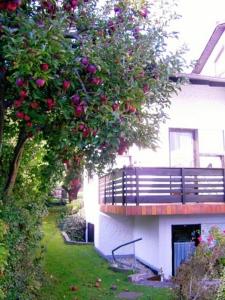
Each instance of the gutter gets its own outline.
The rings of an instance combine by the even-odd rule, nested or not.
[[[187,80],[189,83],[199,85],[206,85],[214,87],[225,87],[225,78],[214,77],[191,73],[189,74],[184,73],[180,73],[172,76],[170,76],[170,80],[174,82],[176,82],[183,79],[183,80]]]

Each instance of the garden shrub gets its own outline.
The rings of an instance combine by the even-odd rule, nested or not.
[[[213,226],[210,231],[206,241],[203,241],[201,237],[199,238],[200,242],[192,256],[178,268],[174,281],[176,287],[175,292],[177,299],[194,300],[211,300],[215,299],[219,284],[219,280],[217,280],[221,277],[223,270],[223,265],[225,254],[225,234],[218,227]]]
[[[221,277],[221,283],[217,292],[217,295],[216,300],[224,300],[225,298],[225,267],[223,270],[223,273]]]
[[[25,205],[17,205],[14,203],[10,205],[5,206],[1,213],[1,217],[8,226],[7,234],[5,237],[5,243],[8,249],[8,253],[7,268],[5,268],[4,275],[1,282],[3,290],[5,291],[7,300],[27,300],[36,299],[41,282],[42,277],[41,264],[40,264],[43,252],[40,243],[42,236],[40,228],[41,224],[41,216],[44,210],[35,204]]]
[[[0,284],[0,299],[4,299],[5,298],[4,293],[1,287],[2,285],[2,281],[5,269],[6,265],[7,267],[8,250],[6,247],[4,240],[4,238],[7,232],[7,227],[6,223],[2,222],[4,221],[0,219]]]
[[[3,203],[0,212],[0,219],[4,225],[7,231],[4,237],[5,248],[8,249],[7,264],[2,276],[0,276],[0,280],[1,286],[7,300],[31,300],[36,299],[40,288],[43,277],[41,265],[43,254],[43,250],[40,243],[42,236],[41,228],[43,215],[47,213],[45,206],[45,201],[54,184],[58,178],[56,170],[52,167],[51,170],[55,173],[46,172],[47,165],[43,160],[46,153],[41,143],[36,144],[35,141],[25,145],[25,153],[21,162],[20,168],[15,186],[13,195],[7,198],[3,197]],[[0,232],[0,244],[1,242],[1,230]]]
[[[66,232],[68,232],[67,233],[71,240],[84,242],[85,240],[86,221],[83,216],[82,216],[79,214],[75,214],[66,217],[61,225],[62,230]]]

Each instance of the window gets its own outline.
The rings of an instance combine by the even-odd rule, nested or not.
[[[170,154],[170,167],[192,167],[215,168],[219,168],[224,167],[224,134],[223,130],[212,130],[182,129],[176,128],[178,129],[170,129],[169,132]]]
[[[196,134],[195,130],[183,129],[170,129],[169,135],[170,145],[170,163],[171,167],[195,167],[196,165],[196,159],[195,155],[196,149],[195,140]]]
[[[222,130],[199,130],[199,149],[200,167],[210,168],[220,168],[224,166],[224,134]]]
[[[200,167],[207,168],[222,168],[220,167],[224,166],[224,157],[221,155],[201,155],[200,153]]]
[[[199,139],[199,151],[200,153],[217,154],[223,154],[224,150],[223,131],[221,130],[200,130],[198,131]]]

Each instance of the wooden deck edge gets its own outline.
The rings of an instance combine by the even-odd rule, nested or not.
[[[128,216],[137,216],[160,215],[182,215],[205,214],[225,214],[225,203],[192,203],[186,204],[157,204],[145,205],[133,206],[111,205],[100,205],[100,211],[104,213],[114,214]]]

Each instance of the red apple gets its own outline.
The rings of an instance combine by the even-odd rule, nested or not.
[[[89,64],[89,60],[88,57],[84,57],[81,59],[81,63],[85,66],[87,66]]]
[[[20,111],[18,112],[16,112],[16,114],[17,118],[22,119],[24,118],[24,113]]]
[[[78,289],[79,288],[73,285],[71,287],[70,285],[70,290],[73,291],[77,291]]]
[[[100,100],[102,104],[106,104],[108,100],[108,97],[105,95],[100,95]]]
[[[35,102],[37,101],[32,101],[34,102],[31,102],[30,107],[34,109],[37,109],[39,107],[39,103]]]
[[[72,94],[71,100],[74,105],[78,105],[80,102],[80,96],[76,94],[74,94],[73,96]]]
[[[19,5],[15,2],[13,1],[9,1],[11,2],[8,2],[6,7],[8,11],[12,11],[12,12],[16,10],[18,6]]]
[[[95,74],[97,71],[97,67],[93,64],[89,64],[87,67],[87,72],[93,74]]]
[[[91,78],[90,82],[95,85],[101,85],[103,81],[102,80],[100,77],[95,77]]]
[[[84,124],[80,124],[78,128],[80,131],[84,131],[82,130],[86,127],[85,126]]]
[[[25,122],[26,121],[30,121],[30,116],[29,116],[25,114],[24,117]]]
[[[16,80],[16,84],[19,88],[20,87],[24,86],[25,83],[23,79],[19,78]]]
[[[70,81],[64,80],[63,85],[63,89],[66,90],[70,87],[71,83]]]
[[[120,103],[115,102],[112,106],[113,111],[115,111],[119,110],[120,105],[118,104]]]
[[[71,0],[70,3],[70,4],[72,8],[76,8],[78,5],[78,0]]]
[[[41,70],[43,71],[47,71],[49,69],[49,65],[46,63],[44,63],[40,65]]]
[[[81,116],[84,112],[84,106],[82,105],[78,105],[75,109],[75,116],[77,117],[81,117]]]
[[[14,101],[14,105],[17,109],[18,108],[22,105],[22,100],[20,99]]]
[[[20,96],[20,97],[24,98],[28,96],[28,92],[25,90],[21,90],[19,94]]]
[[[86,138],[88,137],[90,133],[90,129],[86,127],[85,127],[82,132],[83,137]]]
[[[47,98],[46,101],[49,111],[50,110],[56,105],[55,100],[51,98]]]
[[[44,86],[45,84],[45,80],[43,79],[37,79],[36,82],[36,84],[39,88]]]

